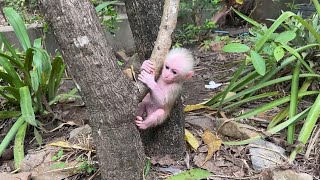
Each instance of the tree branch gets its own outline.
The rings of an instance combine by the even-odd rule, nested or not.
[[[151,55],[150,60],[154,63],[155,67],[156,79],[158,79],[159,75],[160,75],[164,60],[170,48],[172,43],[172,39],[171,36],[176,26],[178,13],[179,9],[179,4],[180,0],[165,0],[164,8],[163,11],[163,15],[161,21],[157,38],[154,48]],[[140,102],[145,96],[148,92],[148,87],[141,82],[139,80],[137,83],[139,90],[138,98]]]

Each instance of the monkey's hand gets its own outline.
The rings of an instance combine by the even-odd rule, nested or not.
[[[135,123],[139,129],[144,129],[142,130],[149,128],[152,124],[149,123],[151,122],[144,121],[142,117],[138,116],[137,115],[135,122]]]
[[[152,88],[152,87],[156,86],[157,83],[155,81],[155,76],[154,72],[150,73],[145,72],[147,71],[142,71],[140,75],[139,73],[138,79],[148,86],[151,90]]]
[[[155,70],[153,63],[151,60],[145,60],[142,65],[141,67],[141,71],[145,71],[150,74],[151,72],[152,74]]]

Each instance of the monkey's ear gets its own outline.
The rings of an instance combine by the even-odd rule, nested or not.
[[[193,76],[194,72],[193,71],[189,71],[185,76],[185,80],[188,80]]]

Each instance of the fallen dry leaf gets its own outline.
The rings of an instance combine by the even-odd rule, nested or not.
[[[241,4],[245,3],[244,2],[244,0],[236,0],[236,3]]]
[[[54,142],[47,145],[52,146],[56,146],[65,148],[76,149],[84,150],[89,151],[95,151],[92,149],[88,149],[90,148],[83,147],[79,145],[72,144],[66,141],[56,141],[58,142]]]
[[[74,126],[78,125],[76,123],[72,121],[68,121],[68,122],[60,124],[59,126],[49,131],[49,132],[53,132],[60,129],[64,126],[67,125]]]
[[[134,80],[134,75],[133,77],[132,69],[130,68],[125,69],[123,70],[124,74],[132,80]]]
[[[203,134],[201,136],[205,144],[207,144],[208,148],[208,153],[202,165],[212,158],[213,154],[220,149],[222,143],[221,139],[220,139],[214,134],[209,130],[205,130]]]
[[[203,105],[205,104],[196,104],[194,105],[188,105],[184,108],[184,112],[188,112],[197,110],[202,109],[207,109],[211,110],[212,109],[208,106]]]
[[[199,146],[199,144],[198,140],[194,137],[192,133],[186,129],[185,130],[185,139],[191,146],[194,150],[197,150]]]

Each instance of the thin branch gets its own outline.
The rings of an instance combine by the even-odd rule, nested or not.
[[[150,58],[150,60],[154,63],[155,67],[155,72],[156,78],[157,80],[159,76],[166,56],[171,46],[172,42],[171,36],[176,26],[180,0],[165,0],[164,8],[163,11],[163,15],[162,17],[156,42]],[[148,92],[148,88],[142,82],[138,81],[137,86],[138,84],[139,92],[138,97],[140,102],[143,99]]]

